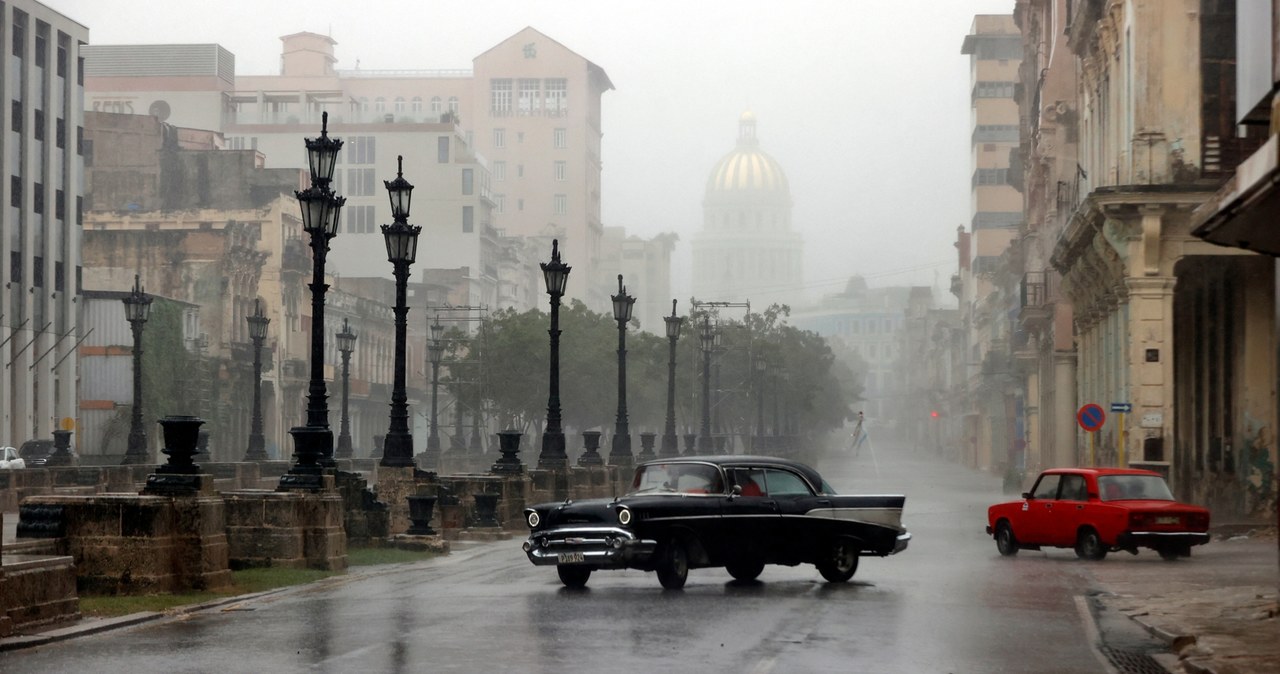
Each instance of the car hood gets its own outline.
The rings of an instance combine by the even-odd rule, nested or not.
[[[603,524],[614,525],[618,523],[617,512],[619,508],[624,506],[633,509],[640,509],[653,506],[673,505],[674,501],[685,499],[707,499],[707,495],[693,495],[677,493],[631,495],[613,498],[601,498],[545,503],[532,506],[533,510],[537,511],[541,519],[540,527]]]

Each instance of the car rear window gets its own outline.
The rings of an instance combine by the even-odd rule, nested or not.
[[[1108,475],[1098,477],[1100,499],[1104,501],[1135,500],[1175,500],[1164,479],[1157,475]]]

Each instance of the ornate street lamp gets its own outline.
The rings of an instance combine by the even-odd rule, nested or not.
[[[357,336],[351,329],[348,320],[344,318],[342,331],[336,333],[337,347],[342,357],[342,398],[340,428],[335,456],[339,458],[352,458],[353,451],[349,425],[349,364],[351,355],[354,350]]]
[[[659,455],[665,457],[675,456],[679,454],[679,448],[675,422],[675,392],[676,358],[677,344],[684,318],[677,315],[676,310],[677,301],[673,299],[671,316],[664,318],[666,330],[666,335],[669,341],[669,356],[666,423]]]
[[[628,467],[634,464],[634,456],[631,450],[631,439],[629,434],[626,404],[626,324],[631,320],[635,298],[627,294],[623,281],[623,276],[618,274],[618,294],[611,296],[614,317],[618,324],[618,406],[613,439],[609,459],[609,464]]]
[[[396,304],[394,310],[396,319],[394,377],[389,428],[380,465],[391,467],[409,467],[414,466],[412,440],[408,425],[407,397],[405,389],[406,365],[407,297],[407,284],[410,266],[416,259],[417,239],[422,227],[408,224],[412,185],[403,178],[402,172],[403,156],[398,158],[397,179],[384,182],[391,202],[393,224],[380,226],[385,239],[388,259],[392,263],[396,284]]]
[[[757,429],[754,449],[758,454],[763,450],[765,441],[764,414],[764,398],[765,380],[768,364],[763,353],[756,353],[754,359],[754,367],[756,375]]]
[[[246,317],[249,333],[254,349],[254,383],[253,412],[248,447],[243,461],[264,461],[268,459],[265,449],[265,440],[263,432],[263,420],[261,403],[262,364],[261,351],[265,340],[270,319],[264,315],[260,300],[255,298],[255,309],[252,315]]]
[[[716,331],[711,324],[708,316],[704,315],[699,337],[703,354],[703,377],[702,413],[700,434],[697,441],[699,454],[709,455],[714,453],[710,417],[711,412],[710,399],[710,365],[712,353],[715,346]]]
[[[559,343],[560,333],[558,321],[559,307],[567,284],[567,280],[571,267],[562,262],[558,249],[558,240],[553,239],[552,260],[548,263],[540,263],[550,301],[550,327],[548,331],[550,339],[549,392],[547,416],[538,463],[538,469],[561,469],[567,466],[564,435],[561,425],[561,411],[559,393]]]
[[[130,430],[126,452],[122,465],[150,463],[150,458],[147,446],[147,439],[142,420],[142,328],[149,318],[153,298],[145,293],[140,283],[140,276],[135,274],[135,285],[130,294],[123,298],[127,319],[131,325],[133,340],[133,399]]]
[[[423,468],[431,470],[439,466],[440,452],[440,444],[438,432],[438,400],[439,368],[442,358],[444,346],[441,336],[444,329],[437,320],[430,327],[431,338],[428,347],[428,356],[432,371],[431,411],[430,417],[429,434],[426,445]]]
[[[308,234],[313,256],[311,319],[310,375],[305,425],[289,429],[294,440],[296,464],[281,478],[280,489],[300,488],[313,489],[322,486],[319,477],[324,468],[333,466],[333,435],[329,425],[326,386],[324,378],[324,352],[325,324],[324,297],[328,287],[324,280],[325,263],[330,241],[338,233],[341,210],[346,199],[335,194],[330,187],[337,155],[344,142],[327,136],[327,111],[322,116],[322,132],[320,137],[304,139],[311,175],[311,187],[294,193],[300,205],[303,230]]]

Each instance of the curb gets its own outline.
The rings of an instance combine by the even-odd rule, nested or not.
[[[1146,621],[1137,616],[1129,616],[1132,620],[1142,627],[1151,635],[1167,643],[1170,650],[1178,659],[1183,668],[1191,674],[1217,674],[1216,670],[1208,666],[1197,664],[1181,654],[1187,649],[1193,647],[1197,644],[1197,636],[1189,634],[1176,634]]]

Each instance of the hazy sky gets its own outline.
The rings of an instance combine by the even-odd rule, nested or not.
[[[689,240],[702,226],[701,203],[708,175],[718,159],[734,148],[739,114],[749,107],[757,116],[761,148],[779,161],[790,181],[794,203],[793,221],[805,238],[805,292],[812,298],[840,289],[851,274],[863,274],[874,285],[922,284],[946,287],[955,267],[955,226],[968,222],[970,185],[968,60],[959,50],[975,13],[1011,13],[1014,0],[649,0],[641,3],[604,0],[475,0],[468,2],[241,0],[43,0],[46,4],[89,27],[92,44],[217,42],[235,54],[238,75],[276,74],[279,67],[281,36],[305,30],[332,35],[340,68],[391,69],[471,68],[471,59],[524,27],[532,26],[605,69],[617,89],[603,95],[603,220],[644,236],[672,230],[681,236],[673,272],[678,297],[689,296]]]

